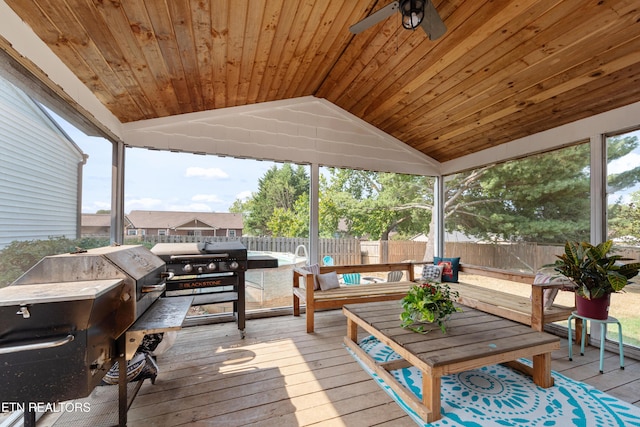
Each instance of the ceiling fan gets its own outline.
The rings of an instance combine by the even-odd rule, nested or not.
[[[445,34],[447,28],[430,0],[399,0],[389,4],[350,27],[349,29],[352,33],[357,34],[365,30],[389,17],[399,10],[402,16],[402,24],[405,29],[414,29],[421,26],[428,36],[430,40],[435,40]]]

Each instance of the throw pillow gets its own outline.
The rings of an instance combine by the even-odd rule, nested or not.
[[[442,275],[444,267],[443,265],[429,265],[424,265],[422,272],[422,280],[428,280],[437,283],[441,283],[442,279]]]
[[[317,275],[320,288],[323,291],[340,287],[339,280],[336,271],[332,271],[327,273]]]
[[[442,282],[451,282],[458,283],[458,276],[460,260],[460,257],[450,258],[434,257],[434,265],[440,265],[444,266],[442,276]]]
[[[316,264],[304,266],[303,268],[308,271],[312,273],[313,273],[314,280],[313,289],[315,290],[319,290],[320,288],[318,280],[318,276],[320,273],[319,266],[316,262]]]

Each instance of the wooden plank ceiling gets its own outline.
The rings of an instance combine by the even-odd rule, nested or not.
[[[9,5],[122,123],[179,114],[311,95],[326,99],[437,160],[445,161],[640,100],[640,0],[433,0],[449,31],[442,37],[432,42],[422,30],[403,30],[398,14],[355,36],[349,32],[349,26],[388,4],[389,0],[31,0],[5,0]]]

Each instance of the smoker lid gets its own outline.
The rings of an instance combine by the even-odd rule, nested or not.
[[[156,271],[165,267],[165,262],[145,247],[140,245],[125,245],[117,247],[106,247],[89,250],[88,253],[91,253],[104,256],[126,273],[136,279],[140,279]]]
[[[212,242],[207,241],[198,243],[198,248],[200,252],[207,253],[211,253],[232,252],[240,252],[246,254],[247,250],[245,246],[239,241]]]
[[[27,285],[11,285],[0,289],[0,306],[9,306],[25,304],[36,304],[76,300],[96,299],[100,296],[123,283],[123,279],[108,279],[106,280],[94,280],[70,282],[52,283],[43,283]]]

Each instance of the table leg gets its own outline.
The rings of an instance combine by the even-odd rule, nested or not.
[[[534,383],[543,388],[548,388],[554,385],[554,381],[551,375],[551,353],[546,353],[542,354],[533,356],[533,377]]]
[[[438,376],[435,377],[424,372],[422,372],[423,384],[422,392],[423,396],[423,405],[427,408],[428,412],[427,422],[431,423],[441,418],[441,378]]]
[[[352,341],[356,343],[358,342],[357,335],[358,326],[356,322],[354,322],[351,318],[347,318],[347,337]]]

